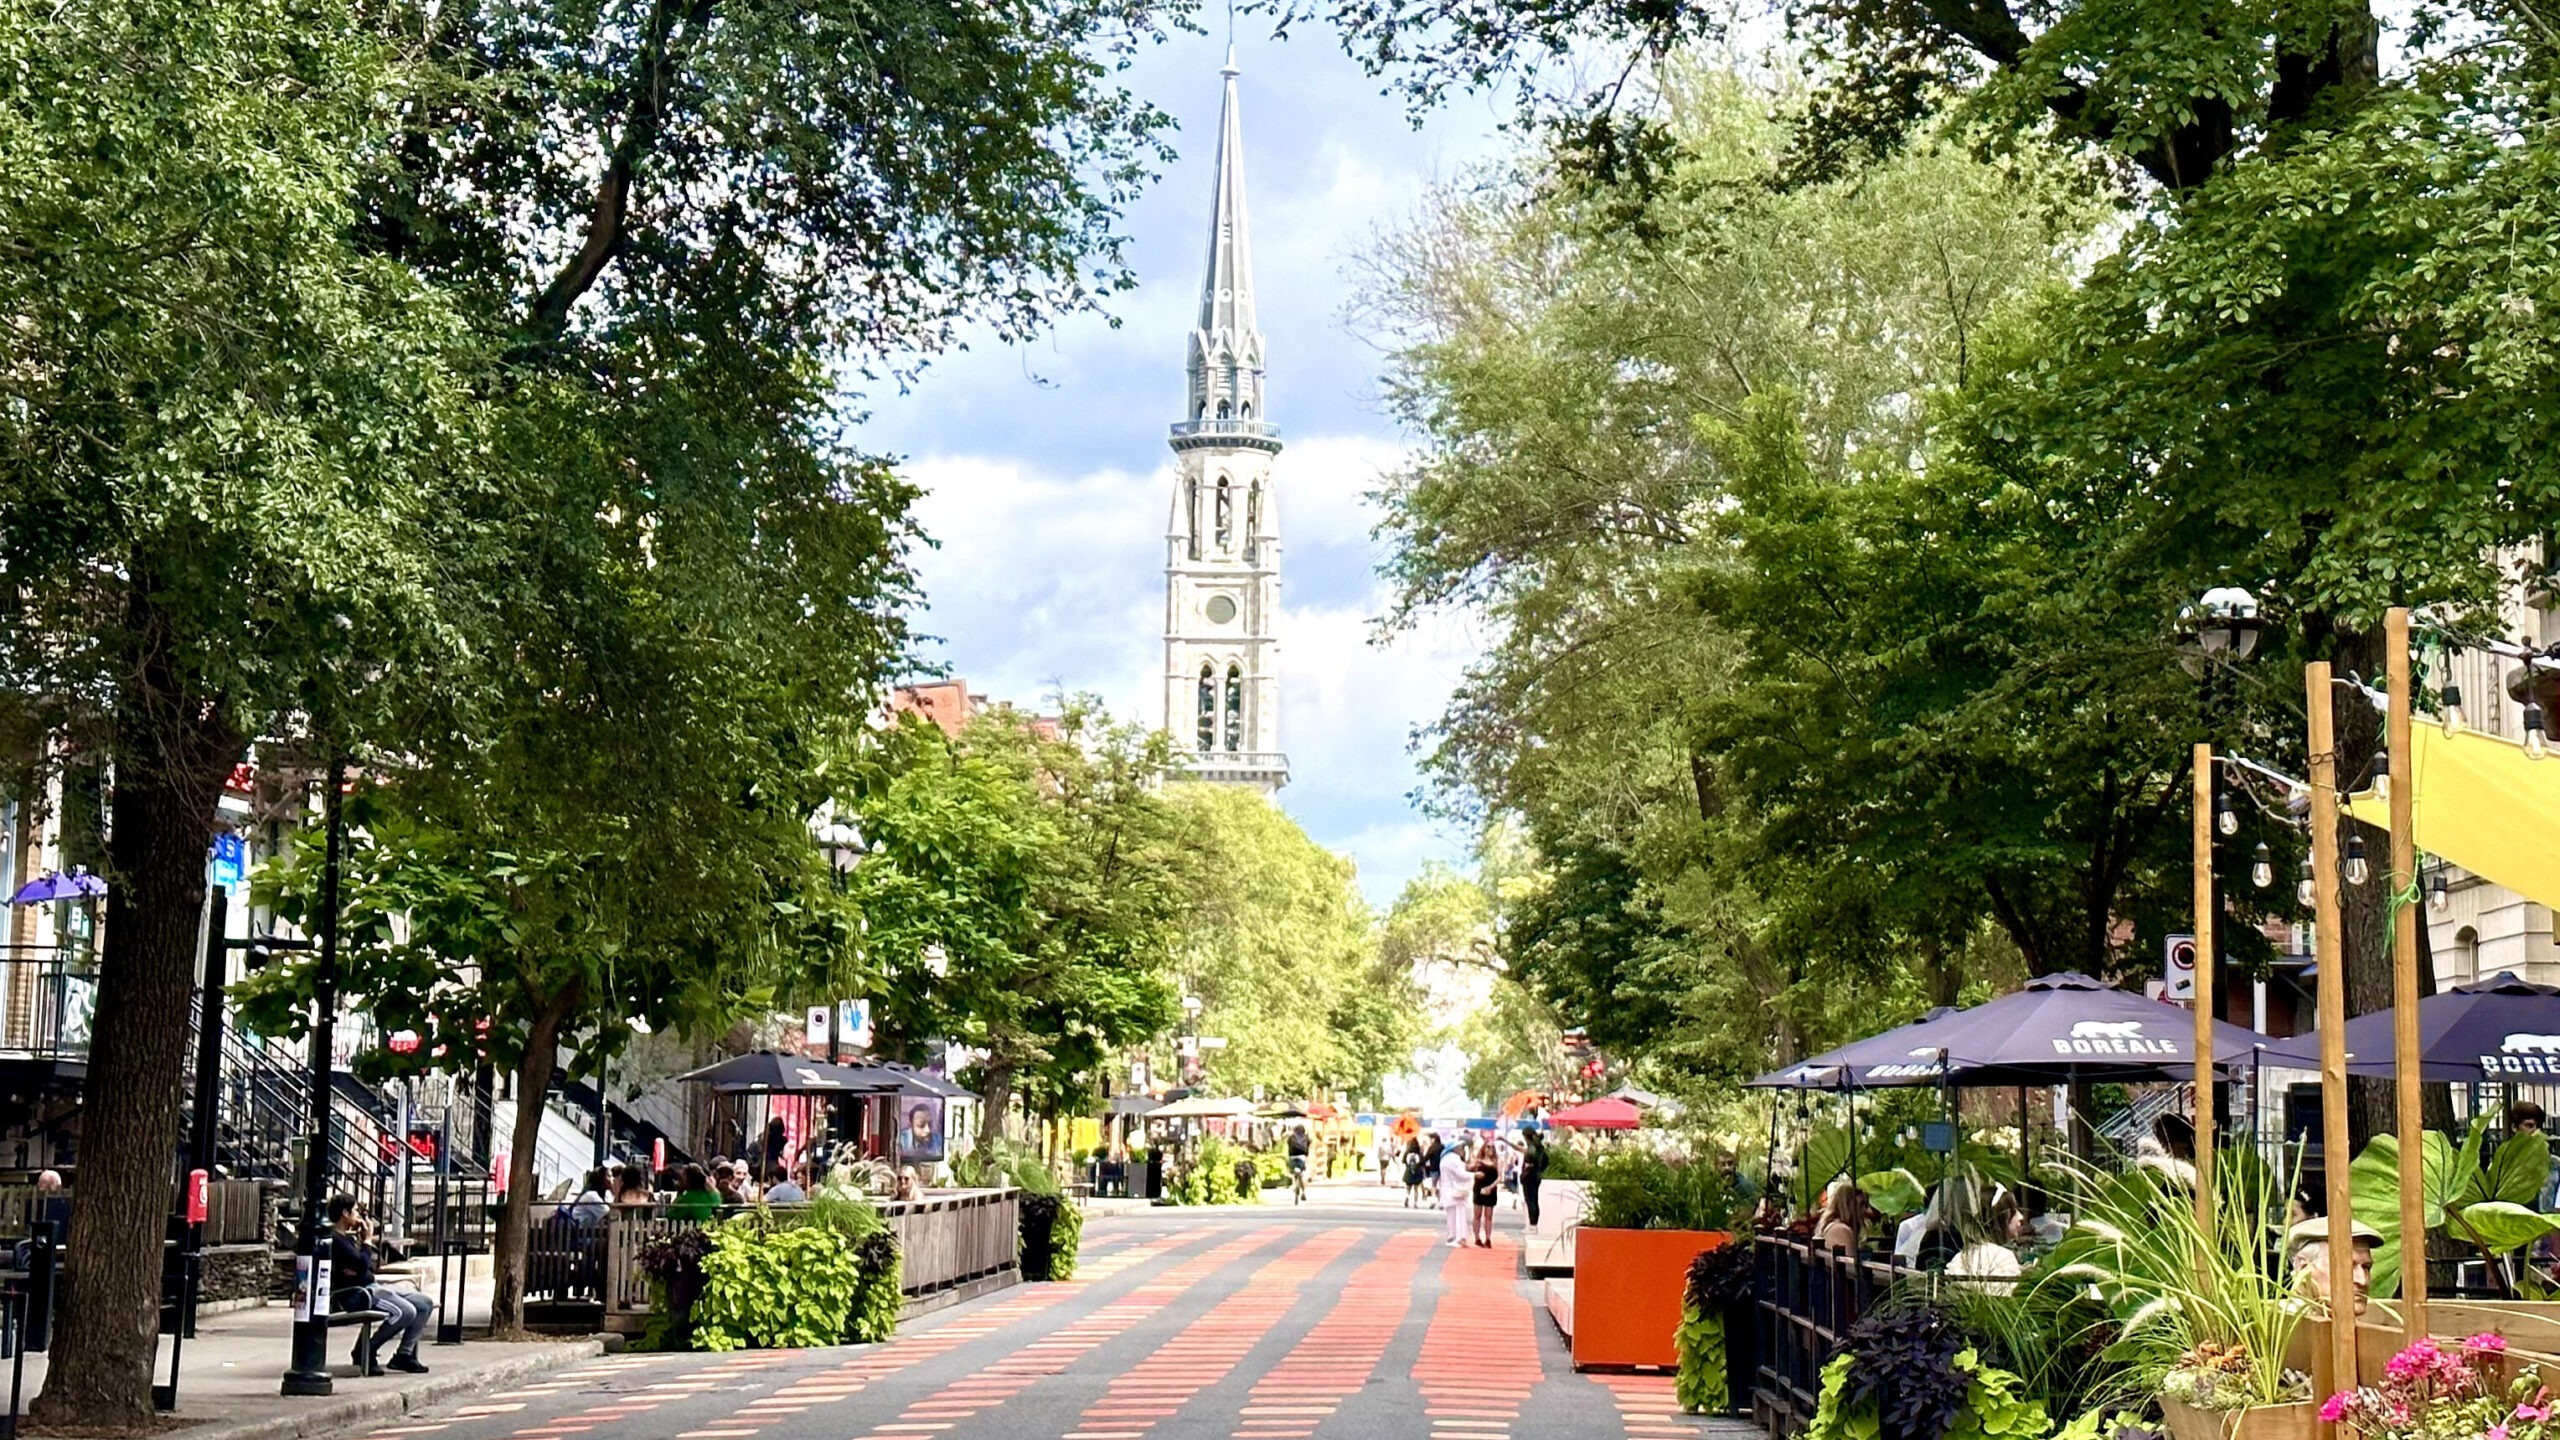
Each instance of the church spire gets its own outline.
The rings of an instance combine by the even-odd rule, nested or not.
[[[1223,69],[1224,89],[1207,256],[1197,325],[1191,340],[1188,368],[1190,421],[1264,422],[1262,338],[1256,321],[1249,238],[1238,88],[1239,70],[1232,45]]]

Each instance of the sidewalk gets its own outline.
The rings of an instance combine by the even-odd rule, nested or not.
[[[496,1389],[523,1378],[565,1368],[603,1352],[602,1342],[592,1338],[544,1339],[514,1344],[472,1338],[457,1346],[422,1345],[419,1354],[432,1373],[353,1377],[349,1355],[357,1332],[346,1327],[332,1332],[328,1359],[334,1393],[325,1397],[283,1397],[279,1385],[291,1358],[292,1311],[285,1303],[200,1316],[196,1336],[182,1345],[175,1420],[192,1423],[182,1433],[190,1440],[297,1440],[396,1417],[459,1394]],[[42,1353],[25,1355],[22,1407],[40,1391],[48,1357]],[[486,1324],[488,1294],[485,1284],[473,1288],[465,1314],[473,1328]],[[156,1358],[154,1382],[167,1383],[172,1337],[161,1336]]]

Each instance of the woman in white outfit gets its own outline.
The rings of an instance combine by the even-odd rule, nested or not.
[[[1466,1244],[1472,1184],[1466,1145],[1462,1142],[1445,1146],[1440,1163],[1438,1194],[1444,1214],[1444,1241],[1451,1247],[1462,1247]]]

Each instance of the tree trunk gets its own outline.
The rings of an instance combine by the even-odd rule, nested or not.
[[[41,1425],[137,1427],[150,1423],[161,1270],[155,1262],[113,1263],[111,1258],[158,1256],[172,1205],[179,1108],[199,931],[206,890],[206,860],[221,784],[244,747],[219,704],[192,693],[166,649],[167,626],[142,598],[131,605],[141,651],[120,710],[110,883],[93,1034],[83,1092],[77,1192],[68,1239],[70,1255],[81,1258],[76,1297],[61,1319],[45,1386],[28,1414]]]
[[[491,1328],[494,1335],[512,1336],[523,1330],[523,1297],[530,1226],[530,1210],[537,1181],[535,1162],[546,1093],[556,1065],[557,1040],[567,1003],[559,1000],[543,1008],[531,1026],[516,1074],[516,1109],[511,1133],[506,1199],[499,1212],[494,1238]]]
[[[1009,1063],[998,1063],[991,1060],[982,1070],[982,1122],[974,1147],[974,1154],[981,1163],[992,1163],[1000,1130],[1010,1113],[1014,1089],[1014,1067]]]

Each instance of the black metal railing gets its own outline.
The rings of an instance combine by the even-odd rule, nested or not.
[[[1762,1232],[1753,1238],[1757,1368],[1751,1395],[1751,1414],[1766,1434],[1781,1439],[1799,1432],[1813,1416],[1820,1386],[1820,1372],[1859,1317],[1893,1286],[1929,1274],[1904,1267],[1890,1257],[1859,1256],[1820,1247],[1785,1232]]]

